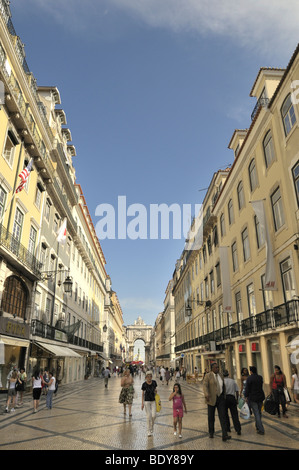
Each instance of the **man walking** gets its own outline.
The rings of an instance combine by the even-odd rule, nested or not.
[[[262,421],[262,415],[261,411],[263,402],[265,398],[265,395],[263,389],[263,377],[257,374],[257,370],[255,366],[251,366],[249,369],[250,371],[250,375],[246,381],[245,392],[244,394],[249,406],[252,408],[255,418],[256,429],[258,434],[263,434],[265,433]]]
[[[103,374],[105,386],[105,388],[108,388],[108,381],[110,377],[110,371],[108,367],[104,370]]]
[[[211,363],[211,372],[206,374],[203,383],[203,390],[207,405],[208,405],[208,419],[209,437],[212,438],[214,437],[215,427],[215,411],[217,407],[218,415],[222,431],[222,440],[226,441],[232,438],[227,433],[226,418],[225,395],[225,386],[223,377],[219,373],[219,367],[217,363]]]
[[[230,432],[230,421],[229,417],[228,410],[230,410],[231,415],[235,431],[236,431],[238,435],[241,435],[241,424],[239,418],[237,407],[237,403],[239,395],[239,389],[237,384],[235,380],[229,377],[229,373],[226,369],[223,373],[226,395],[226,415],[227,431]]]

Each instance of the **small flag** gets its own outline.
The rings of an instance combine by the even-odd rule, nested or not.
[[[60,243],[64,244],[66,240],[67,228],[67,219],[65,218],[60,228],[57,233],[57,242]]]
[[[33,159],[31,159],[28,164],[26,168],[18,175],[21,179],[21,181],[19,185],[16,190],[16,193],[21,192],[29,176],[32,169],[33,161]]]

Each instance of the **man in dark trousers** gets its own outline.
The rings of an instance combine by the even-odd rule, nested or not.
[[[261,413],[262,406],[265,396],[263,389],[263,377],[257,374],[257,370],[255,366],[251,366],[249,369],[250,371],[250,375],[246,381],[245,391],[244,393],[246,401],[253,411],[255,418],[256,428],[258,434],[263,434],[265,433],[262,421],[262,411]]]
[[[229,377],[229,373],[226,369],[223,372],[225,388],[226,392],[226,413],[227,427],[227,431],[230,432],[230,421],[229,417],[228,410],[230,410],[231,415],[235,431],[236,431],[238,435],[241,435],[241,424],[239,418],[237,407],[237,402],[239,395],[239,389],[237,384],[235,380]]]
[[[215,411],[217,407],[218,415],[222,431],[222,440],[226,441],[232,438],[227,433],[226,418],[225,391],[225,386],[223,376],[219,372],[219,367],[217,363],[211,363],[211,372],[206,374],[203,383],[203,390],[207,405],[208,405],[208,419],[209,437],[213,438],[215,430],[214,428],[215,424]]]

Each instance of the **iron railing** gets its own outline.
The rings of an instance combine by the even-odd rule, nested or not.
[[[40,272],[42,265],[38,259],[20,243],[18,239],[11,234],[1,223],[0,225],[0,247],[3,246],[12,254],[24,265],[38,277],[42,276]]]
[[[292,300],[253,316],[251,316],[241,321],[222,328],[188,341],[176,346],[175,352],[178,352],[192,348],[208,344],[210,341],[214,341],[219,344],[223,341],[239,337],[247,337],[247,336],[271,329],[282,327],[294,322],[299,322],[299,300]]]

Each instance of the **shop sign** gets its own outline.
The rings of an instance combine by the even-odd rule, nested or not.
[[[29,325],[25,323],[21,323],[10,319],[5,317],[0,317],[0,333],[6,335],[13,336],[25,339],[29,339]]]

